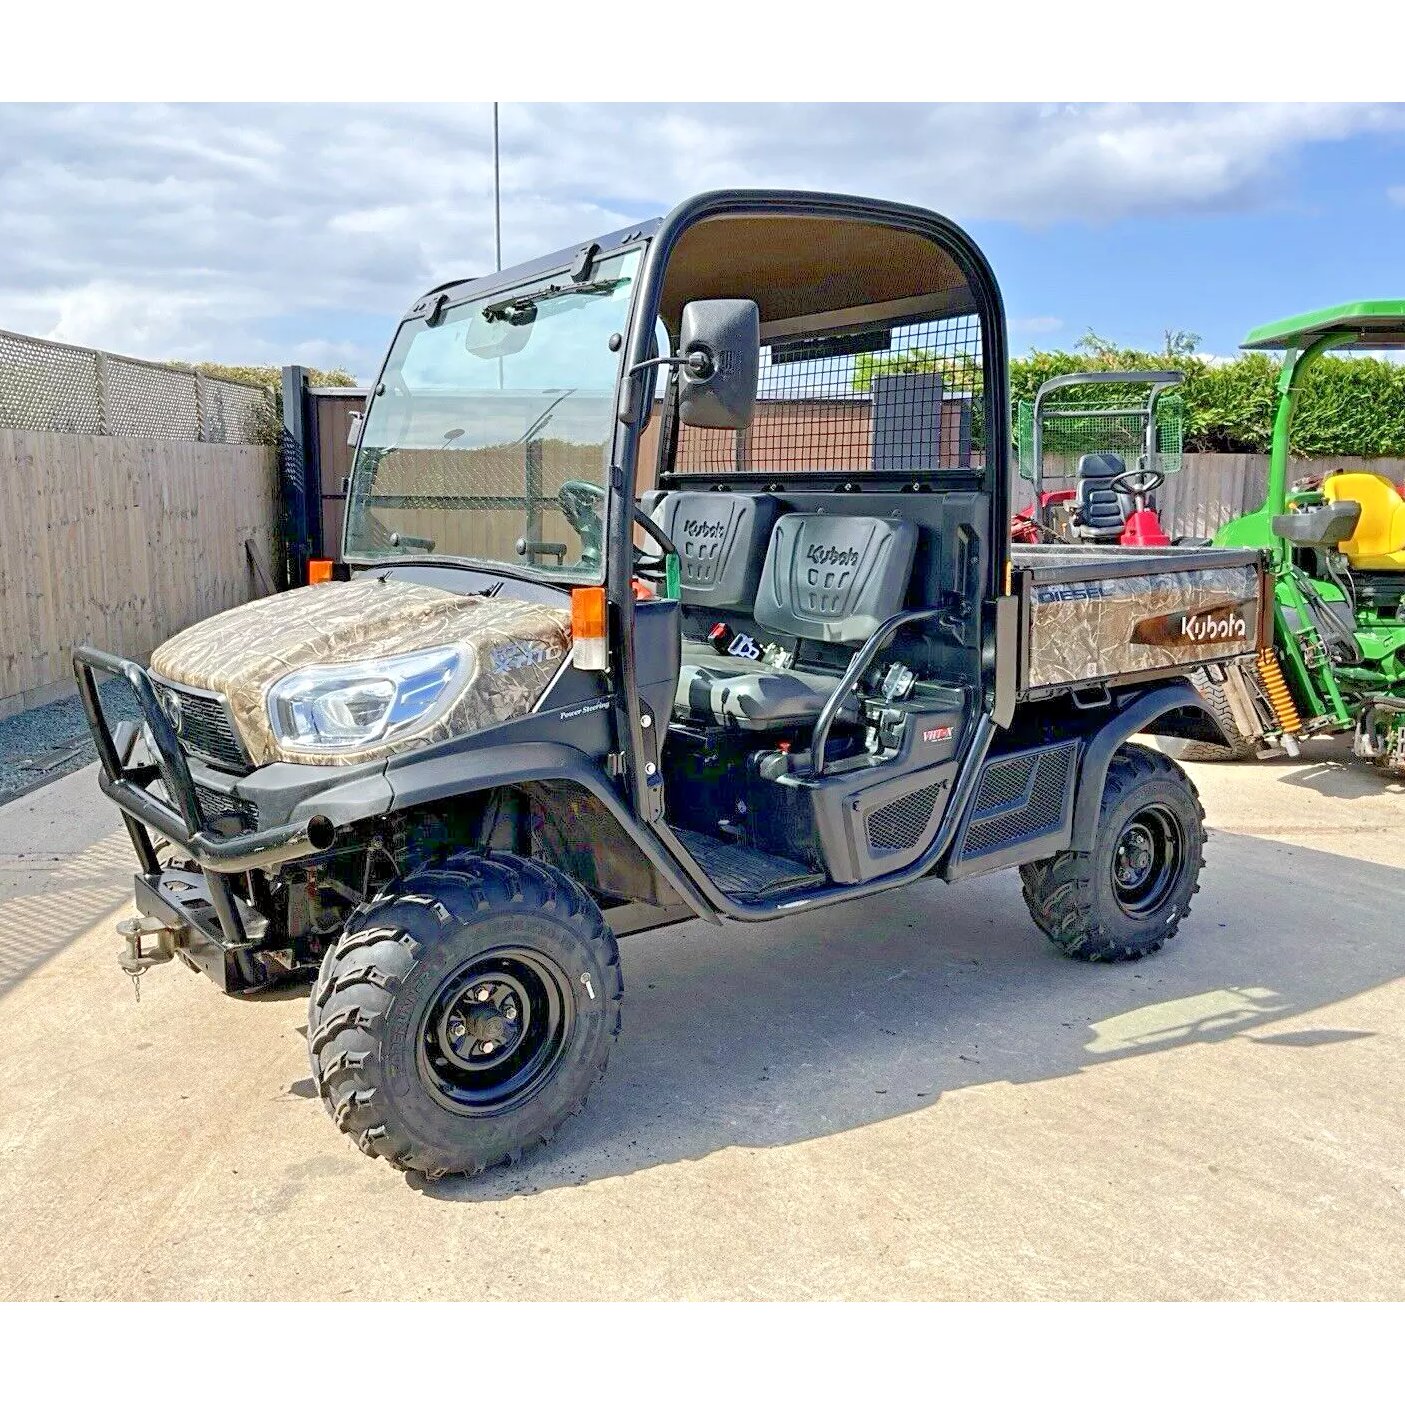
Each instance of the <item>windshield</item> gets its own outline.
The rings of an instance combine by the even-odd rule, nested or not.
[[[600,259],[581,285],[560,271],[448,310],[436,326],[419,319],[402,324],[371,404],[352,473],[344,555],[361,563],[428,555],[535,570],[577,581],[602,580],[602,541],[618,353],[610,348],[611,335],[624,332],[640,250]]]

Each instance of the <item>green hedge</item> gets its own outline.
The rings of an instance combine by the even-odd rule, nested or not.
[[[1156,354],[1116,349],[1100,354],[1036,352],[1011,361],[1012,400],[1032,399],[1039,385],[1049,377],[1074,371],[1157,368],[1176,369],[1185,373],[1185,450],[1192,452],[1268,452],[1281,358],[1250,352],[1229,361],[1211,365],[1193,356]],[[1358,354],[1324,357],[1305,375],[1294,415],[1292,452],[1305,458],[1341,455],[1394,456],[1405,454],[1405,366]],[[1105,395],[1107,390],[1093,388],[1090,399]]]
[[[1193,355],[1143,352],[1109,346],[1096,352],[1032,352],[1010,362],[1011,401],[1032,400],[1040,384],[1054,376],[1080,371],[1147,369],[1175,369],[1184,372],[1185,452],[1265,453],[1269,450],[1281,358],[1252,352],[1222,363],[1209,364]],[[1292,452],[1300,457],[1355,456],[1405,456],[1405,366],[1358,354],[1323,357],[1306,375],[1298,399],[1292,431]],[[940,369],[961,389],[979,390],[979,373],[968,363],[954,365],[907,352],[887,356],[881,353],[857,357],[854,388],[866,391],[875,373]],[[1065,403],[1105,401],[1106,386],[1068,392]]]

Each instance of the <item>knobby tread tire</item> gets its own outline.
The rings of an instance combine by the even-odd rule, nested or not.
[[[563,1122],[583,1108],[589,1091],[603,1074],[621,1027],[623,987],[617,943],[590,894],[570,877],[542,863],[507,853],[487,856],[466,854],[395,881],[377,899],[359,909],[324,958],[310,995],[307,1026],[311,1076],[331,1119],[367,1156],[383,1158],[398,1169],[437,1178],[445,1174],[476,1174],[550,1140]],[[388,1047],[393,1005],[418,963],[460,942],[475,942],[496,916],[532,911],[547,919],[592,977],[591,988],[600,987],[604,1018],[591,1021],[590,1041],[568,1073],[558,1071],[525,1108],[510,1118],[419,1115],[408,1104],[404,1070],[414,1051]],[[386,1072],[393,1061],[401,1071],[398,1089]],[[439,1135],[425,1137],[426,1120],[436,1125]]]
[[[1073,958],[1093,962],[1134,961],[1157,951],[1177,932],[1194,894],[1199,891],[1199,877],[1204,861],[1204,815],[1194,783],[1176,763],[1159,752],[1137,744],[1124,744],[1115,754],[1107,771],[1094,849],[1088,852],[1068,851],[1020,866],[1023,895],[1033,920],[1060,951]],[[1175,805],[1186,835],[1185,866],[1168,913],[1158,910],[1153,921],[1138,923],[1121,910],[1112,894],[1111,875],[1112,850],[1121,828],[1115,817],[1134,799],[1153,796],[1160,802]]]
[[[1232,740],[1228,746],[1174,737],[1157,737],[1158,750],[1178,761],[1203,762],[1224,762],[1253,760],[1257,758],[1256,744],[1242,736],[1230,708],[1223,683],[1215,682],[1204,669],[1195,669],[1188,676],[1214,716],[1225,736]]]

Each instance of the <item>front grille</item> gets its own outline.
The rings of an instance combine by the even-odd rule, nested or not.
[[[245,772],[249,769],[248,760],[236,735],[224,699],[216,695],[196,692],[163,683],[155,683],[157,695],[169,715],[174,710],[168,699],[178,700],[180,724],[176,731],[186,751],[220,766]]]
[[[944,781],[912,792],[873,811],[867,818],[867,833],[870,846],[875,849],[905,849],[914,846],[923,836],[930,822],[938,798],[948,782]]]
[[[235,796],[225,794],[196,782],[195,789],[202,816],[206,825],[222,833],[234,833],[251,831],[257,828],[257,810],[251,803]]]
[[[1057,831],[1062,825],[1077,742],[1070,742],[1007,758],[997,758],[987,763],[961,851],[961,860],[968,860]]]

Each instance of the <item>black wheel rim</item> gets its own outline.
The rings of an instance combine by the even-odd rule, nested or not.
[[[1113,848],[1111,874],[1114,895],[1120,907],[1131,917],[1143,919],[1152,915],[1165,905],[1183,870],[1185,858],[1185,838],[1179,819],[1166,806],[1152,805],[1139,810],[1124,825]]]
[[[417,1045],[419,1071],[424,1084],[440,1104],[464,1116],[495,1116],[533,1096],[555,1071],[569,1039],[576,1015],[570,982],[555,962],[535,951],[522,948],[501,948],[472,959],[445,979],[422,1017]]]

